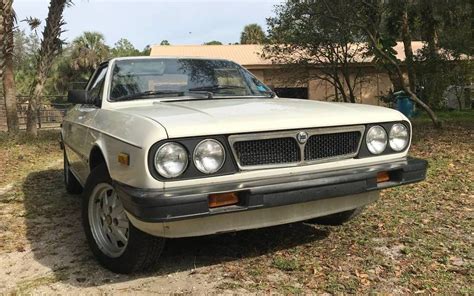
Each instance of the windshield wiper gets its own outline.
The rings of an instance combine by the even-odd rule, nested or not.
[[[211,86],[204,86],[200,87],[192,88],[189,89],[190,92],[197,91],[214,91],[232,89],[245,89],[247,88],[243,86],[231,85],[213,85]]]
[[[141,92],[124,96],[118,97],[119,98],[114,98],[113,101],[124,101],[137,99],[142,98],[151,97],[153,98],[159,96],[184,96],[184,91],[166,90],[160,90],[158,91],[149,91]]]
[[[193,88],[189,88],[188,92],[193,92],[205,94],[210,99],[212,99],[214,95],[213,91],[232,89],[247,89],[247,88],[243,86],[231,85],[216,85],[212,86],[205,86]],[[264,94],[270,98],[274,98],[276,97],[276,93],[272,91],[265,91]]]
[[[188,89],[188,92],[192,93],[192,92],[196,93],[200,93],[206,95],[208,100],[209,99],[213,99],[214,94],[213,92],[221,90],[234,89],[245,89],[247,88],[243,86],[229,85],[212,85],[208,86],[204,86],[192,88]]]

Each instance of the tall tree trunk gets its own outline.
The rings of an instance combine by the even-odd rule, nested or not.
[[[338,81],[337,77],[338,73],[336,68],[333,68],[333,77],[334,95],[335,95],[334,100],[335,102],[339,102],[339,92]]]
[[[33,136],[37,136],[38,130],[37,132],[38,126],[38,115],[42,97],[47,78],[47,70],[45,70],[46,65],[40,64],[38,68],[38,73],[36,78],[34,82],[34,88],[30,96],[27,114],[27,132]]]
[[[342,102],[349,102],[349,100],[347,97],[347,95],[344,88],[343,81],[341,81],[337,68],[335,68],[333,79],[335,88],[335,93],[337,100],[335,101],[339,102],[339,93],[342,98]]]
[[[361,29],[364,30],[368,37],[373,49],[377,52],[377,54],[383,58],[384,60],[392,65],[398,78],[400,84],[404,92],[408,94],[411,98],[414,101],[422,107],[428,114],[432,121],[435,128],[442,128],[442,122],[438,118],[434,112],[429,105],[422,101],[407,85],[403,76],[403,73],[397,61],[392,58],[379,47],[376,39],[372,33],[368,28],[364,26],[360,26]]]
[[[16,91],[14,78],[13,65],[13,61],[11,55],[8,55],[5,60],[5,65],[3,75],[3,86],[4,92],[6,113],[7,119],[8,132],[12,134],[16,134],[19,130],[19,126],[17,108]]]
[[[0,0],[0,80],[3,81],[3,76],[4,62],[3,51],[5,39],[4,17],[4,5],[3,0]],[[2,103],[5,104],[4,98],[3,86],[2,84],[2,88],[0,90],[0,95],[3,96],[3,100]]]
[[[343,77],[348,89],[349,94],[348,98],[348,102],[352,103],[356,103],[356,97],[355,99],[354,89],[352,85],[351,86],[350,73],[348,70],[349,69],[341,69]]]
[[[392,65],[388,66],[386,66],[384,67],[387,72],[389,76],[390,81],[392,84],[394,88],[393,89],[394,92],[399,91],[403,89],[403,87],[400,83],[400,81],[398,77],[398,75],[393,69]]]
[[[0,61],[0,70],[2,73],[2,77],[6,112],[7,120],[8,132],[14,134],[19,131],[16,97],[16,92],[13,67],[13,49],[14,45],[13,32],[14,17],[12,7],[12,0],[0,0],[0,12],[1,16],[0,23],[0,49],[2,52],[2,58]]]
[[[402,16],[402,38],[404,46],[405,58],[405,62],[408,74],[409,86],[412,91],[416,91],[416,73],[414,67],[414,63],[412,45],[412,40],[409,26],[408,13],[408,4],[405,0],[404,6],[404,10]]]
[[[66,6],[71,1],[67,0],[50,0],[50,4],[47,18],[45,28],[43,32],[42,40],[37,62],[37,71],[29,101],[27,116],[27,133],[35,137],[37,136],[38,112],[38,107],[40,106],[45,84],[48,77],[48,73],[51,67],[55,57],[60,51],[62,44],[60,37],[64,23],[63,18],[63,12]]]
[[[428,52],[429,59],[437,60],[438,51],[438,40],[436,24],[436,20],[434,17],[434,9],[432,0],[423,0],[423,8],[426,9],[424,13],[425,17],[422,21],[424,22],[425,31],[424,33],[427,44]]]
[[[437,28],[437,22],[434,16],[434,8],[432,0],[423,0],[422,3],[423,4],[422,9],[424,9],[422,21],[424,31],[422,35],[427,45],[427,57],[425,67],[425,76],[426,83],[425,88],[425,92],[433,104],[439,103],[442,95],[442,91],[439,87],[439,81],[442,69],[438,51],[439,50]]]
[[[335,96],[334,100],[335,102],[339,102],[339,93],[338,86],[337,88],[335,81],[333,85],[334,87],[334,92]]]

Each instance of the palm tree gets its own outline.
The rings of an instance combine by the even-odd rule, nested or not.
[[[8,132],[13,134],[18,132],[19,128],[17,111],[16,92],[13,67],[13,50],[14,46],[13,27],[15,20],[15,15],[12,6],[13,0],[0,0],[0,49],[2,57],[0,60],[0,73],[2,77],[7,120]]]
[[[75,39],[72,43],[73,48],[72,53],[72,67],[76,70],[81,70],[79,69],[90,71],[90,72],[97,68],[99,64],[108,58],[110,53],[109,48],[105,43],[105,39],[102,33],[95,32],[84,32],[81,36]]]
[[[266,37],[261,26],[257,24],[250,24],[245,26],[241,34],[240,43],[243,44],[260,44],[264,43]]]
[[[38,55],[36,66],[36,76],[34,80],[29,102],[27,116],[27,133],[35,137],[37,136],[38,110],[38,106],[41,102],[41,100],[48,75],[55,58],[57,57],[62,47],[63,42],[60,38],[62,31],[63,33],[62,27],[65,23],[63,19],[63,10],[73,2],[70,0],[50,0],[49,9]]]

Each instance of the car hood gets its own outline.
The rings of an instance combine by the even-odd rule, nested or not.
[[[265,98],[253,99],[228,99],[194,100],[167,102],[159,101],[149,102],[145,105],[123,108],[120,111],[145,117],[156,121],[166,129],[169,138],[173,138],[203,135],[232,134],[265,131],[287,130],[291,129],[338,126],[403,120],[407,119],[399,112],[392,109],[362,104],[336,103],[296,99],[287,99],[279,98],[269,99]]]

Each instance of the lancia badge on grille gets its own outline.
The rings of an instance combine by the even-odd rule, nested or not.
[[[303,131],[302,131],[298,133],[296,137],[297,141],[301,144],[307,143],[306,142],[308,139],[308,133]]]

